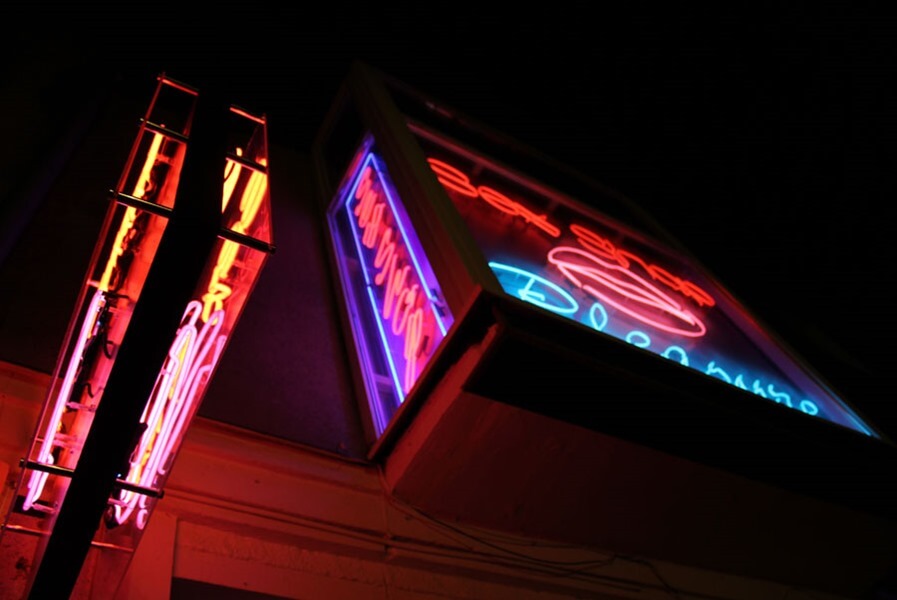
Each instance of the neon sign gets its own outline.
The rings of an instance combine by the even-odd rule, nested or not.
[[[153,488],[159,475],[165,475],[170,466],[168,460],[187,423],[191,410],[221,354],[227,337],[220,333],[224,318],[224,311],[215,311],[206,322],[201,319],[203,308],[201,303],[193,301],[189,304],[149,402],[145,407],[141,422],[144,433],[130,459],[126,481],[145,488]],[[124,490],[111,503],[110,521],[119,526],[135,513],[136,527],[143,529],[147,521],[149,508],[147,503],[149,497],[130,490]]]
[[[42,420],[35,460],[39,464],[74,468],[80,455],[80,447],[92,422],[93,414],[102,397],[103,387],[114,360],[114,350],[120,344],[145,278],[147,266],[151,261],[165,227],[165,219],[131,206],[118,206],[115,211],[120,215],[118,227],[99,277],[88,282],[89,300],[60,384],[53,394],[49,417]],[[162,134],[152,133],[132,194],[136,198],[170,207],[174,200],[168,189],[174,184],[170,180],[177,171],[182,154],[181,144],[167,139]],[[38,501],[44,491],[49,475],[46,471],[34,470],[29,474],[22,503],[23,509],[53,513],[52,503]],[[142,261],[134,261],[139,253]]]
[[[453,322],[453,318],[442,300],[440,288],[403,206],[371,141],[367,140],[357,154],[328,213],[355,338],[376,436],[383,432],[395,411],[412,389]]]
[[[219,240],[216,261],[200,299],[189,302],[141,419],[142,435],[130,458],[128,472],[124,480],[142,488],[151,489],[166,476],[177,447],[226,344],[229,327],[233,319],[229,312],[234,287],[240,282],[241,269],[236,268],[237,258],[246,263],[248,250],[232,239]],[[242,234],[252,232],[267,189],[267,178],[264,172],[249,169],[229,159],[226,164],[222,208],[224,213],[244,169],[248,172],[248,181],[243,181],[243,191],[235,220],[229,230]],[[131,490],[122,490],[117,498],[112,498],[108,519],[112,525],[121,525],[134,514],[136,527],[142,529],[146,524],[150,507],[148,496]],[[259,166],[266,166],[267,158],[259,157]],[[237,148],[237,156],[243,155],[242,148]]]
[[[676,253],[600,214],[492,164],[483,158],[443,142],[437,135],[414,126],[433,173],[463,217],[504,292],[509,295],[781,405],[873,436],[872,432],[850,409],[771,340],[719,285]]]
[[[73,326],[48,396],[23,476],[21,509],[55,515],[64,497],[104,390],[173,208],[188,140],[186,133],[189,117],[182,122],[186,131],[170,130],[154,122],[155,109],[170,114],[157,106],[160,96],[177,99],[173,106],[184,107],[183,98],[194,99],[197,93],[162,77],[118,187],[117,201],[112,205],[82,292],[84,298],[72,322]],[[178,448],[271,247],[267,179],[267,142],[264,120],[232,107],[229,114],[245,134],[240,146],[230,146],[223,167],[221,233],[204,274],[182,318],[141,417],[139,438],[120,474],[104,522],[108,529],[129,523],[142,531],[172,463]]]
[[[548,262],[556,267],[573,284],[595,298],[603,305],[612,307],[651,327],[686,337],[702,337],[706,332],[706,327],[700,319],[679,304],[676,300],[642,277],[623,266],[608,262],[589,252],[575,247],[557,246],[548,253]],[[668,324],[669,316],[673,316],[674,324]]]

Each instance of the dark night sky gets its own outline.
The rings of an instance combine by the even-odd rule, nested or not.
[[[253,4],[253,15],[215,11],[215,25],[146,10],[111,15],[80,8],[77,28],[24,25],[4,40],[16,64],[59,53],[58,77],[72,87],[99,80],[148,87],[161,71],[196,86],[207,80],[223,85],[235,102],[268,116],[271,142],[306,150],[352,60],[359,59],[620,191],[649,211],[740,299],[873,420],[897,435],[889,376],[894,358],[895,323],[893,202],[897,191],[893,150],[897,120],[895,21],[881,14],[815,5],[809,12],[778,6],[775,13],[753,13],[734,9],[641,11],[553,8],[514,14],[460,6],[391,10],[330,4],[317,14]]]

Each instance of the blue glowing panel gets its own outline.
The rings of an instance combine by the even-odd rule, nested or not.
[[[572,199],[559,194],[419,128],[413,127],[427,156],[429,165],[469,228],[503,290],[511,296],[715,378],[796,411],[870,435],[876,435],[841,400],[760,327],[735,300],[702,269],[691,260]]]
[[[403,206],[372,141],[369,137],[356,154],[328,211],[328,219],[332,234],[356,348],[367,393],[373,425],[377,436],[383,433],[394,413],[412,389],[453,322],[453,317],[444,302],[441,290]]]

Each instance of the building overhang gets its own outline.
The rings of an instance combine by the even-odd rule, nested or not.
[[[892,446],[821,420],[811,420],[775,403],[753,403],[751,395],[610,339],[599,338],[577,327],[557,328],[556,318],[507,299],[485,297],[464,317],[469,326],[460,328],[430,372],[434,382],[403,406],[375,455],[383,464],[388,487],[398,498],[451,522],[463,522],[540,539],[581,545],[798,585],[820,586],[844,593],[885,577],[897,559],[896,494],[887,477],[897,466]]]

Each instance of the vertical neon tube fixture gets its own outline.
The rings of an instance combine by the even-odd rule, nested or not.
[[[33,547],[35,572],[66,496],[91,427],[152,266],[173,215],[182,170],[191,145],[190,135],[200,91],[161,75],[117,185],[72,316],[27,457],[23,459],[15,501],[8,511],[1,536],[17,536],[16,545]],[[226,157],[222,169],[221,223],[211,256],[177,327],[171,334],[170,347],[139,421],[139,439],[119,472],[104,515],[90,549],[100,553],[95,568],[112,592],[123,574],[161,494],[186,431],[197,410],[233,330],[273,247],[268,182],[267,130],[265,119],[232,106],[228,112]]]

